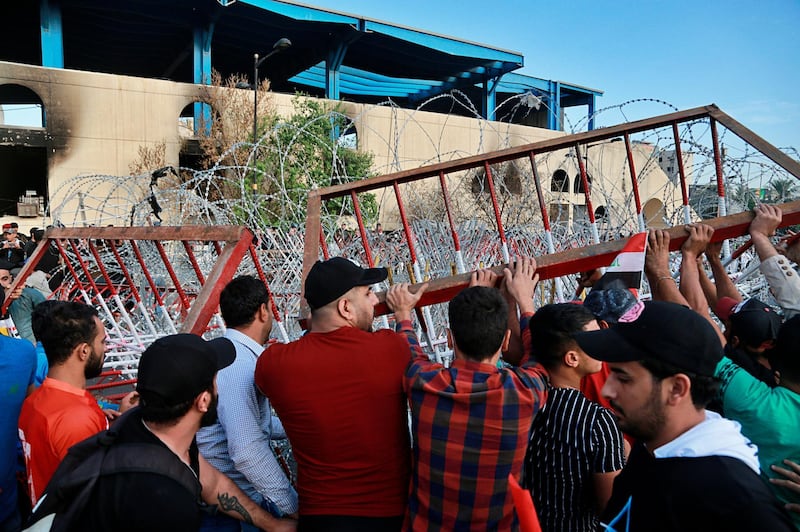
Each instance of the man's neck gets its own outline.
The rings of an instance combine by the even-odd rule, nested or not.
[[[86,385],[86,380],[83,367],[70,367],[72,366],[68,363],[50,367],[48,371],[47,377],[64,382],[80,389],[85,389]]]
[[[672,419],[667,419],[658,435],[649,441],[643,442],[650,453],[662,446],[676,439],[686,432],[703,422],[706,418],[705,409],[698,409],[693,408],[686,410],[682,416],[676,418],[674,415]]]
[[[581,381],[581,376],[573,371],[566,371],[557,370],[549,372],[550,378],[550,384],[555,388],[569,388],[580,389]]]
[[[241,327],[234,327],[231,329],[235,330],[251,339],[257,343],[262,346],[268,341],[268,337],[263,339],[262,328],[257,326],[255,322],[249,326]]]
[[[158,423],[143,421],[145,427],[183,461],[188,465],[190,465],[189,450],[199,426],[199,421],[193,422],[185,416],[174,425],[169,425]]]

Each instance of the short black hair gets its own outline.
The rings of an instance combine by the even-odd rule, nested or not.
[[[787,320],[782,324],[775,343],[775,347],[767,352],[770,363],[773,368],[779,372],[782,380],[788,380],[794,383],[800,383],[800,356],[798,356],[798,345],[800,345],[800,313]]]
[[[31,327],[34,337],[38,340],[40,340],[43,329],[47,327],[49,322],[51,310],[66,302],[58,300],[44,300],[35,306],[31,314]]]
[[[449,323],[452,334],[453,340],[463,354],[469,359],[479,361],[491,356],[499,350],[502,344],[505,333],[508,328],[508,305],[498,289],[485,287],[471,287],[462,291],[450,301],[448,311]]]
[[[147,403],[147,401],[140,397],[140,410],[143,421],[171,426],[175,425],[181,418],[183,418],[193,405],[196,398],[196,396],[188,400],[174,405],[168,405],[160,404],[154,405]],[[213,383],[204,390],[214,395],[214,387]]]
[[[697,374],[683,370],[671,364],[651,358],[639,361],[651,374],[654,382],[660,382],[664,379],[680,373],[688,376],[690,380],[690,392],[693,404],[698,409],[704,408],[714,399],[718,397],[721,385],[721,381],[718,377],[697,375]]]
[[[531,355],[546,368],[557,367],[565,353],[578,347],[573,335],[582,331],[586,324],[596,319],[594,314],[582,305],[571,303],[548,304],[538,309],[529,322],[529,327],[531,334]]]
[[[244,275],[235,278],[228,283],[220,294],[220,311],[227,327],[231,328],[245,326],[253,322],[260,306],[266,303],[269,309],[269,295],[265,284],[258,278],[248,275]]]
[[[69,357],[73,349],[81,343],[92,343],[98,331],[94,318],[99,316],[97,311],[94,307],[78,302],[57,301],[47,304],[41,303],[35,307],[32,319],[32,326],[36,337],[43,345],[50,367],[64,363]],[[33,325],[35,319],[37,325]]]

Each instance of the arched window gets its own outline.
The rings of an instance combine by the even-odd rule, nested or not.
[[[582,194],[586,192],[585,188],[584,188],[580,173],[575,174],[573,190],[575,194],[580,193]],[[591,175],[587,173],[586,176],[590,191],[591,191],[592,179]]]
[[[608,215],[608,213],[606,207],[601,205],[596,208],[594,213],[595,217],[595,219],[599,221],[607,219]]]
[[[16,84],[5,84],[0,86],[0,125],[33,128],[43,128],[46,124],[45,108],[41,99],[34,91],[24,86]]]
[[[207,103],[198,101],[187,104],[182,110],[178,118],[178,133],[180,138],[190,138],[209,133],[213,124],[213,120],[217,118],[217,114],[212,112],[211,106]]]
[[[345,148],[354,150],[358,148],[358,132],[354,122],[348,118],[344,118],[345,124],[340,129],[337,141],[338,145]]]
[[[567,173],[562,169],[557,169],[554,173],[551,179],[551,191],[556,192],[569,192],[569,179]]]

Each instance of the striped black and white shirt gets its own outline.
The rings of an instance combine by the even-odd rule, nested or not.
[[[550,388],[545,406],[533,420],[530,440],[525,459],[523,474],[523,485],[531,491],[543,531],[593,531],[598,529],[599,522],[595,507],[593,474],[611,472],[621,469],[624,463],[624,451],[622,435],[611,412],[605,408],[587,399],[579,390],[570,388]]]

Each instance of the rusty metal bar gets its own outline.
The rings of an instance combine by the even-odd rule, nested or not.
[[[274,298],[264,271],[260,263],[254,244],[251,242],[248,249],[251,259],[257,272],[257,275],[264,285],[268,296],[270,310],[277,324],[281,339],[285,343],[290,341],[276,304]]]
[[[678,123],[673,121],[672,126],[673,135],[675,142],[675,151],[679,173],[680,184],[682,196],[682,201],[684,218],[684,222],[687,224],[691,222],[691,218],[688,195],[688,188],[683,160],[680,135],[679,136]]]
[[[593,205],[591,199],[591,189],[585,165],[579,144],[576,142],[575,147],[576,158],[578,163],[581,181],[584,189],[587,212],[590,223],[594,243],[599,243],[599,235],[596,223]]]
[[[497,200],[495,188],[491,168],[488,162],[484,160],[484,168],[486,180],[489,190],[496,221],[499,237],[501,242],[503,257],[507,263],[510,259],[505,232],[502,221],[499,206]]]
[[[640,232],[646,230],[646,228],[643,217],[637,177],[630,139],[629,132],[624,132],[624,139],[626,150],[630,176],[631,180],[639,228]]]
[[[393,183],[393,188],[395,195],[407,243],[409,248],[409,252],[412,263],[417,262],[417,258],[413,235],[410,226],[408,222],[404,204],[401,197],[398,183]]]
[[[189,259],[197,278],[201,285],[205,283],[204,277],[194,254],[194,250],[193,250],[189,240],[183,240],[181,241]]]
[[[453,218],[451,210],[451,201],[447,185],[444,171],[439,171],[439,179],[447,217],[453,243],[455,256],[456,270],[459,273],[466,271],[465,265],[463,259],[463,255],[459,238]]]
[[[224,287],[232,278],[236,272],[243,257],[253,243],[253,233],[245,227],[241,227],[240,239],[235,242],[228,242],[209,274],[204,285],[196,297],[182,326],[180,331],[200,335],[206,330],[208,323],[218,307],[219,295]]]
[[[718,216],[725,216],[727,213],[727,208],[725,204],[725,188],[724,181],[723,164],[716,123],[716,119],[710,118],[710,125],[714,158],[717,187],[718,201]]]
[[[366,261],[369,268],[374,267],[374,261],[369,243],[357,196],[356,191],[351,191],[351,198],[353,202],[354,212],[359,231],[360,236],[365,253]]]
[[[181,283],[177,276],[167,255],[162,243],[159,241],[155,241],[154,243],[165,267],[173,283],[173,285],[179,296],[184,312],[190,308],[190,303]]]

